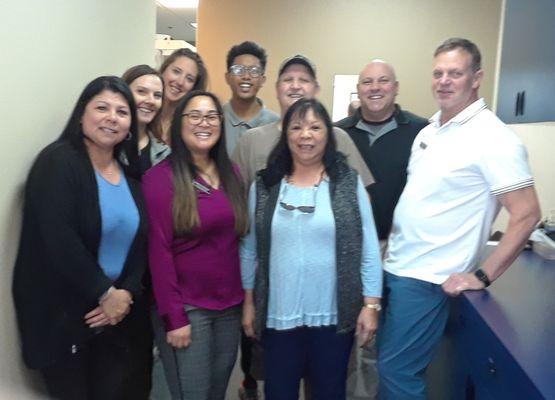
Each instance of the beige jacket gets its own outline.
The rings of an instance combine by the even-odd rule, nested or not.
[[[281,134],[280,125],[281,121],[279,121],[248,130],[239,140],[235,149],[231,157],[232,160],[239,165],[241,173],[248,186],[255,180],[257,171],[265,168],[269,154],[277,143]],[[347,133],[340,128],[334,127],[334,133],[337,143],[337,150],[346,155],[348,164],[357,171],[361,178],[365,187],[375,182],[372,175],[354,144]]]

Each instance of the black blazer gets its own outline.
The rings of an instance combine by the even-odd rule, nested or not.
[[[43,368],[52,364],[65,355],[79,350],[98,330],[90,329],[84,322],[84,315],[98,305],[98,299],[111,285],[131,292],[135,302],[129,315],[115,327],[108,327],[101,329],[121,336],[132,327],[138,305],[143,302],[143,291],[141,279],[146,267],[146,218],[139,183],[127,176],[131,192],[139,211],[140,224],[120,277],[114,283],[107,277],[97,262],[101,233],[101,219],[98,192],[94,170],[88,156],[67,142],[57,141],[48,146],[40,153],[31,169],[26,186],[21,237],[14,272],[13,293],[19,327],[21,334],[24,360],[29,368]]]

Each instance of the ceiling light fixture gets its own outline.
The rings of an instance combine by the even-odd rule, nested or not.
[[[198,6],[199,0],[156,0],[156,4],[157,3],[161,6],[167,8],[198,8]]]

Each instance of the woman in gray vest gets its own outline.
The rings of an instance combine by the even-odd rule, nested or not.
[[[313,399],[345,399],[345,384],[348,361],[355,333],[359,346],[372,338],[377,327],[382,283],[380,253],[370,203],[360,178],[347,164],[344,156],[337,152],[330,117],[321,103],[311,98],[295,102],[284,115],[281,138],[269,157],[267,168],[259,172],[249,194],[249,210],[252,226],[241,247],[241,265],[245,299],[243,311],[243,326],[247,335],[261,339],[264,350],[265,399],[298,399],[300,378],[305,377],[310,383]]]

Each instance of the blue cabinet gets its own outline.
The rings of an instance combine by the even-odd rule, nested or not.
[[[456,336],[469,384],[472,388],[476,399],[513,400],[555,399],[555,262],[543,259],[528,251],[520,255],[512,267],[489,288],[482,291],[466,292],[458,299],[455,309]]]
[[[555,0],[506,0],[504,19],[497,102],[497,115],[506,123],[524,123],[546,121],[555,121]]]

